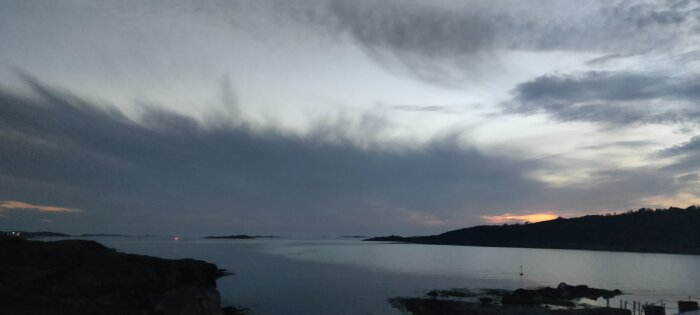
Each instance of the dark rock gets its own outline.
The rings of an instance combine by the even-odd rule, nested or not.
[[[478,300],[482,306],[486,306],[492,304],[494,300],[492,298],[486,297],[481,297],[483,298],[479,298]]]
[[[388,302],[396,308],[409,314],[418,315],[449,315],[456,314],[479,315],[631,315],[631,311],[622,309],[606,308],[572,309],[562,310],[555,310],[539,306],[509,305],[491,306],[485,307],[481,304],[462,301],[421,298],[391,298]]]
[[[595,300],[601,297],[607,299],[612,298],[623,293],[617,289],[613,290],[610,290],[591,288],[585,285],[570,286],[565,283],[560,283],[557,288],[561,296],[570,299],[588,298],[594,300]]]
[[[239,309],[231,306],[227,306],[222,309],[223,315],[247,315],[248,313],[248,309]]]
[[[4,241],[0,243],[0,314],[156,314],[157,306],[166,307],[174,294],[182,297],[199,289],[191,298],[205,297],[208,312],[217,299],[213,294],[216,288],[216,278],[226,274],[214,264],[190,259],[170,260],[147,256],[120,253],[93,241],[78,240],[50,241]],[[221,310],[219,305],[217,312],[188,314],[219,314]]]
[[[646,305],[643,307],[644,313],[646,315],[665,315],[665,309],[663,306],[651,305]]]
[[[610,290],[591,288],[585,285],[570,286],[565,283],[560,283],[556,289],[548,287],[536,289],[518,289],[510,293],[503,294],[501,302],[505,305],[534,305],[549,304],[570,307],[574,306],[571,300],[586,298],[595,300],[601,297],[608,299],[623,293],[619,290]]]
[[[538,305],[543,303],[543,297],[535,290],[521,289],[517,289],[511,293],[503,294],[501,302],[504,305]]]
[[[221,303],[221,299],[219,293],[216,289],[189,286],[175,289],[167,292],[161,296],[155,308],[156,311],[171,315],[197,315],[218,314],[222,314]]]
[[[452,289],[450,290],[432,290],[425,294],[431,297],[475,297],[476,295],[468,290],[466,289]]]
[[[678,309],[679,313],[688,312],[698,310],[700,310],[700,308],[697,301],[678,301]]]

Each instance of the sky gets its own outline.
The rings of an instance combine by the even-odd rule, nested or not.
[[[292,1],[0,1],[0,230],[48,230],[72,233],[183,234],[192,235],[235,234],[306,236],[435,234],[463,227],[618,212],[645,207],[686,207],[700,202],[700,4],[694,1],[485,1],[306,0]]]

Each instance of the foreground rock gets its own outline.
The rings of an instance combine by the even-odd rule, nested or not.
[[[120,253],[93,241],[77,240],[66,240],[49,242],[33,241],[5,237],[0,240],[0,314],[99,314],[112,315],[149,314],[180,315],[191,314],[204,315],[223,314],[215,280],[226,273],[213,264],[192,259],[170,260],[147,256]]]
[[[577,303],[580,298],[596,299],[601,298],[610,298],[620,294],[620,290],[609,290],[590,288],[584,285],[578,286],[572,286],[562,283],[557,288],[519,289],[514,291],[498,290],[471,291],[467,289],[439,290],[433,290],[428,292],[425,297],[402,297],[389,299],[390,304],[406,313],[416,315],[438,315],[457,314],[480,315],[566,315],[631,315],[630,310],[602,307],[590,307]]]
[[[599,298],[609,299],[621,294],[621,290],[610,290],[591,288],[585,285],[577,285],[573,286],[562,283],[555,288],[548,287],[536,289],[518,289],[510,293],[504,293],[501,298],[502,305],[539,305],[543,304],[570,307],[574,307],[577,305],[572,301],[584,298],[595,300]]]
[[[551,309],[539,306],[502,306],[486,305],[454,300],[440,300],[424,298],[396,298],[390,299],[390,303],[394,306],[409,314],[418,315],[450,315],[454,314],[471,315],[631,315],[631,311],[623,309],[607,308],[571,309]]]

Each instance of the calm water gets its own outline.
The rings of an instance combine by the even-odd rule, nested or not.
[[[521,287],[554,286],[561,282],[610,289],[618,288],[626,293],[619,299],[649,302],[670,301],[667,312],[672,314],[676,299],[700,296],[700,256],[626,253],[592,251],[500,248],[375,243],[356,240],[298,240],[276,239],[242,240],[200,240],[196,239],[176,241],[155,238],[133,239],[96,239],[108,246],[127,252],[153,255],[168,258],[195,258],[212,262],[237,274],[218,280],[219,288],[225,303],[247,307],[253,310],[255,314],[400,314],[386,303],[387,297],[420,295],[431,289],[466,288],[502,288],[513,289]],[[524,265],[525,276],[519,277],[519,265]],[[619,305],[619,300],[611,300],[611,305]]]

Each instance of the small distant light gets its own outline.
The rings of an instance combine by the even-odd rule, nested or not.
[[[179,241],[180,240],[180,236],[173,236],[173,238],[172,239],[176,241]]]

